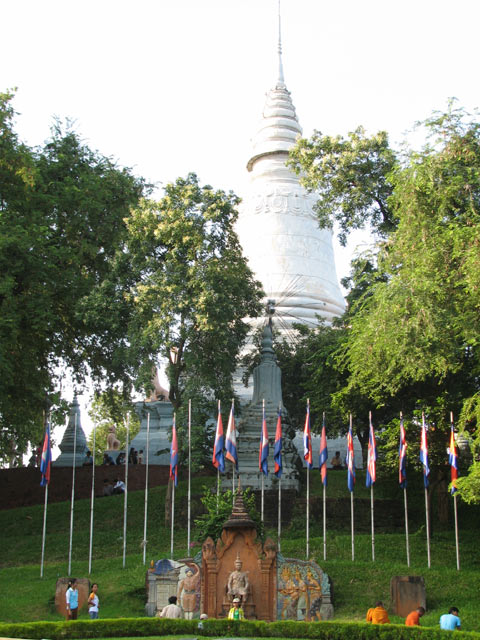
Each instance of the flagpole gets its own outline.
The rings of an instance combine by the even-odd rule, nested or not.
[[[262,470],[260,471],[261,475],[261,522],[264,523],[264,474]],[[262,404],[262,420],[260,452],[260,458],[263,446],[263,420],[265,416],[265,399],[263,399]]]
[[[72,483],[71,501],[70,520],[70,529],[69,548],[68,571],[68,576],[72,575],[71,574],[72,550],[73,530],[74,508],[75,480],[76,462],[76,451],[77,429],[77,414],[75,411],[74,422],[74,445],[73,460]]]
[[[278,487],[278,530],[277,534],[278,540],[278,550],[280,553],[281,549],[281,477],[279,478]]]
[[[404,491],[404,500],[405,518],[405,522],[406,544],[407,566],[410,567],[410,562],[409,539],[408,521],[407,498],[407,491],[406,486],[403,491]]]
[[[457,571],[460,571],[459,541],[458,523],[457,502],[457,497],[456,493],[453,494],[454,502],[454,513],[455,531],[456,553],[456,559]],[[450,417],[452,428],[452,439],[453,437],[453,412],[450,412]]]
[[[188,404],[188,484],[187,507],[187,557],[190,551],[191,531],[191,399],[189,399]]]
[[[95,480],[95,458],[96,436],[96,425],[94,425],[93,434],[93,458],[92,471],[91,494],[90,517],[90,533],[89,554],[89,558],[88,571],[89,575],[91,574],[92,566],[93,533],[94,511],[94,502]]]
[[[44,506],[42,538],[41,562],[40,577],[43,578],[44,572],[44,557],[45,553],[46,531],[47,514],[48,502],[48,486],[49,482],[48,481],[45,483]],[[44,413],[44,424],[45,432],[46,434],[49,423],[49,411],[46,410]],[[51,466],[51,448],[50,450],[50,461],[46,460]],[[48,446],[50,447],[50,442],[48,442]],[[45,448],[45,441],[44,446]],[[43,456],[43,449],[42,454]]]
[[[324,561],[326,561],[326,483],[322,482],[323,488],[323,553]],[[325,425],[325,412],[323,412],[322,421],[322,430]],[[325,464],[326,465],[328,460],[325,460]],[[325,467],[325,471],[327,467]],[[329,458],[326,456],[327,459]]]
[[[354,500],[353,491],[351,491],[351,540],[352,556],[352,560],[353,562],[355,558],[355,554],[354,531]],[[350,431],[353,435],[352,426],[352,414],[350,414]]]
[[[311,455],[309,455],[307,461],[307,488],[306,511],[306,558],[308,561],[309,555],[309,518],[310,514],[309,512],[310,490],[310,482],[309,473],[311,461]],[[308,429],[308,433],[306,437],[304,432],[304,459],[305,457],[305,439],[307,436],[309,453],[311,453],[311,442],[310,419],[310,403],[308,398],[307,400],[307,410],[306,425],[305,429]],[[306,426],[308,421],[308,427]]]
[[[149,462],[149,447],[150,425],[150,413],[148,410],[147,417],[147,429],[146,452],[146,463],[145,486],[144,513],[144,524],[143,547],[143,564],[146,564],[147,526],[148,502],[148,484],[149,476],[148,478]]]
[[[175,482],[173,479],[172,486],[172,497],[171,520],[171,537],[170,554],[172,561],[173,559],[174,536],[174,523],[175,501]]]
[[[122,565],[124,569],[126,566],[126,551],[127,529],[127,515],[128,493],[128,481],[129,459],[129,426],[130,416],[128,413],[127,416],[126,446],[125,478],[124,506],[123,533],[123,556]]]
[[[372,561],[375,561],[375,543],[374,520],[374,483],[373,480],[370,489],[370,500],[371,522],[371,537],[372,557]],[[373,429],[371,419],[371,411],[369,411],[369,422],[370,428],[373,434]],[[374,451],[372,451],[372,455],[376,455]]]
[[[426,525],[427,549],[427,563],[429,569],[431,566],[430,541],[430,526],[429,515],[428,492],[428,487],[426,486],[424,487],[425,499],[425,503]],[[425,420],[425,415],[422,411],[422,429],[426,429]],[[424,474],[424,478],[426,477]],[[425,468],[424,473],[425,475]]]
[[[235,487],[235,464],[232,460],[232,505],[234,501]],[[234,400],[232,397],[232,412],[233,414],[234,406]],[[235,444],[236,442],[236,436],[235,438]]]
[[[47,512],[48,498],[48,482],[45,486],[44,507],[43,528],[42,539],[42,543],[41,562],[40,577],[43,578],[44,570],[44,553],[45,549],[46,531]]]
[[[217,512],[218,514],[219,508],[220,487],[221,480],[220,477],[220,470],[218,465],[217,470]],[[218,400],[218,415],[220,415],[221,407],[221,402],[222,401]],[[218,425],[218,417],[217,419],[217,427]],[[217,443],[214,443],[214,449],[216,444]]]

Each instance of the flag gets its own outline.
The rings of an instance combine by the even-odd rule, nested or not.
[[[377,450],[375,436],[373,426],[370,415],[369,420],[369,437],[367,459],[367,463],[366,486],[369,488],[375,483],[376,479],[376,468]]]
[[[323,485],[327,486],[327,468],[328,454],[327,443],[325,422],[325,418],[323,418],[323,422],[321,435],[319,455],[319,468],[321,472],[321,476]]]
[[[406,439],[404,424],[402,415],[400,422],[400,428],[399,451],[399,483],[401,488],[405,489],[407,485],[406,468],[406,450],[407,446]]]
[[[428,478],[430,471],[428,463],[428,451],[425,418],[423,414],[422,417],[421,441],[420,454],[420,460],[423,466],[424,485],[426,489],[429,485],[429,478]]]
[[[305,421],[304,432],[304,460],[306,461],[308,469],[311,469],[313,461],[312,452],[311,432],[310,425],[310,406],[311,405],[307,404],[307,412]]]
[[[170,476],[174,481],[174,485],[177,486],[178,480],[178,448],[176,428],[175,421],[175,414],[173,418],[172,431],[172,437],[170,455]]]
[[[41,457],[40,469],[42,476],[40,484],[41,486],[45,486],[49,484],[50,480],[51,468],[52,457],[51,450],[50,427],[49,423],[47,423],[46,428],[42,452]]]
[[[281,478],[282,472],[282,428],[281,415],[281,411],[279,408],[276,429],[274,449],[274,472],[277,478]]]
[[[348,488],[350,492],[353,492],[355,483],[355,467],[354,454],[353,437],[352,428],[350,425],[347,435],[347,465],[348,477],[347,475]]]
[[[452,496],[457,490],[456,485],[456,481],[458,477],[458,457],[456,445],[454,435],[454,427],[452,422],[451,427],[449,450],[449,463],[451,467],[451,484],[452,482],[451,492]]]
[[[212,462],[214,466],[218,470],[223,473],[225,470],[224,443],[224,436],[222,420],[220,409],[219,408],[218,414],[216,431],[213,451]]]
[[[236,442],[236,434],[233,402],[232,405],[227,428],[226,439],[226,458],[232,462],[235,466],[235,467],[238,472],[238,460]]]
[[[267,426],[265,414],[265,407],[263,407],[263,415],[261,433],[259,453],[259,469],[266,477],[268,474],[268,464],[269,444]]]

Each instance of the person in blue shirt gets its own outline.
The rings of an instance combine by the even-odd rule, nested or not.
[[[440,628],[443,630],[453,630],[457,629],[460,630],[461,626],[461,622],[459,616],[459,611],[457,607],[450,607],[448,614],[443,614],[440,618]]]
[[[66,604],[67,620],[76,620],[78,615],[78,591],[76,581],[73,577],[69,583],[68,588],[66,592]]]

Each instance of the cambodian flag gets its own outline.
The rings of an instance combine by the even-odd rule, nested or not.
[[[319,468],[321,472],[321,476],[323,485],[327,486],[327,468],[328,454],[326,432],[325,420],[325,416],[323,416],[323,420],[321,436],[319,455]]]
[[[368,489],[375,483],[376,479],[376,468],[377,450],[375,436],[372,422],[370,413],[369,420],[369,437],[367,459],[367,464],[366,485]]]
[[[281,478],[282,472],[282,428],[281,415],[281,411],[279,408],[278,413],[275,438],[274,451],[274,472],[277,478]]]
[[[350,492],[353,492],[355,483],[355,468],[354,453],[353,436],[352,427],[351,424],[347,434],[347,469],[348,473],[347,478],[348,488]]]
[[[456,445],[454,435],[454,427],[452,422],[451,427],[450,437],[449,452],[449,463],[451,467],[451,484],[452,482],[451,492],[452,496],[457,490],[456,485],[456,481],[458,477],[458,457]]]
[[[424,487],[427,488],[429,485],[429,477],[430,471],[428,461],[428,452],[427,439],[425,417],[423,413],[422,416],[421,442],[420,453],[420,460],[423,466]]]
[[[312,452],[311,432],[310,425],[310,406],[307,402],[307,412],[305,421],[303,442],[304,440],[304,460],[306,461],[308,470],[312,468],[313,461]]]
[[[40,469],[42,476],[40,484],[42,486],[48,485],[50,481],[52,456],[51,451],[50,426],[47,422],[46,428],[42,452],[41,457]]]
[[[259,456],[259,469],[266,477],[268,474],[268,465],[269,443],[268,437],[267,424],[265,414],[265,407],[263,407],[263,413],[261,435],[260,441]]]
[[[219,407],[216,431],[213,451],[212,462],[214,466],[218,470],[223,473],[225,470],[224,445],[224,436],[222,420],[220,409],[220,405]]]
[[[400,420],[400,426],[399,449],[399,483],[401,488],[405,489],[407,485],[406,466],[406,451],[407,447],[405,430],[404,426],[403,415]]]
[[[235,467],[238,472],[238,461],[236,441],[236,434],[234,414],[234,407],[232,402],[232,405],[227,428],[226,439],[226,458],[232,462],[235,466]]]
[[[170,455],[170,476],[174,481],[174,485],[177,486],[178,480],[178,448],[176,428],[175,421],[175,413],[173,417],[172,432],[172,437]]]

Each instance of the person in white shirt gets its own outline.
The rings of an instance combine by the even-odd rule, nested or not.
[[[116,494],[123,494],[125,491],[125,483],[119,478],[117,478],[114,486],[113,493]]]
[[[88,599],[88,609],[89,615],[91,619],[98,619],[99,605],[99,599],[97,594],[98,588],[98,584],[93,582],[91,594]]]
[[[168,600],[169,604],[163,608],[161,612],[157,613],[157,617],[174,618],[181,618],[182,614],[181,608],[176,604],[177,600],[177,596],[170,596]]]

